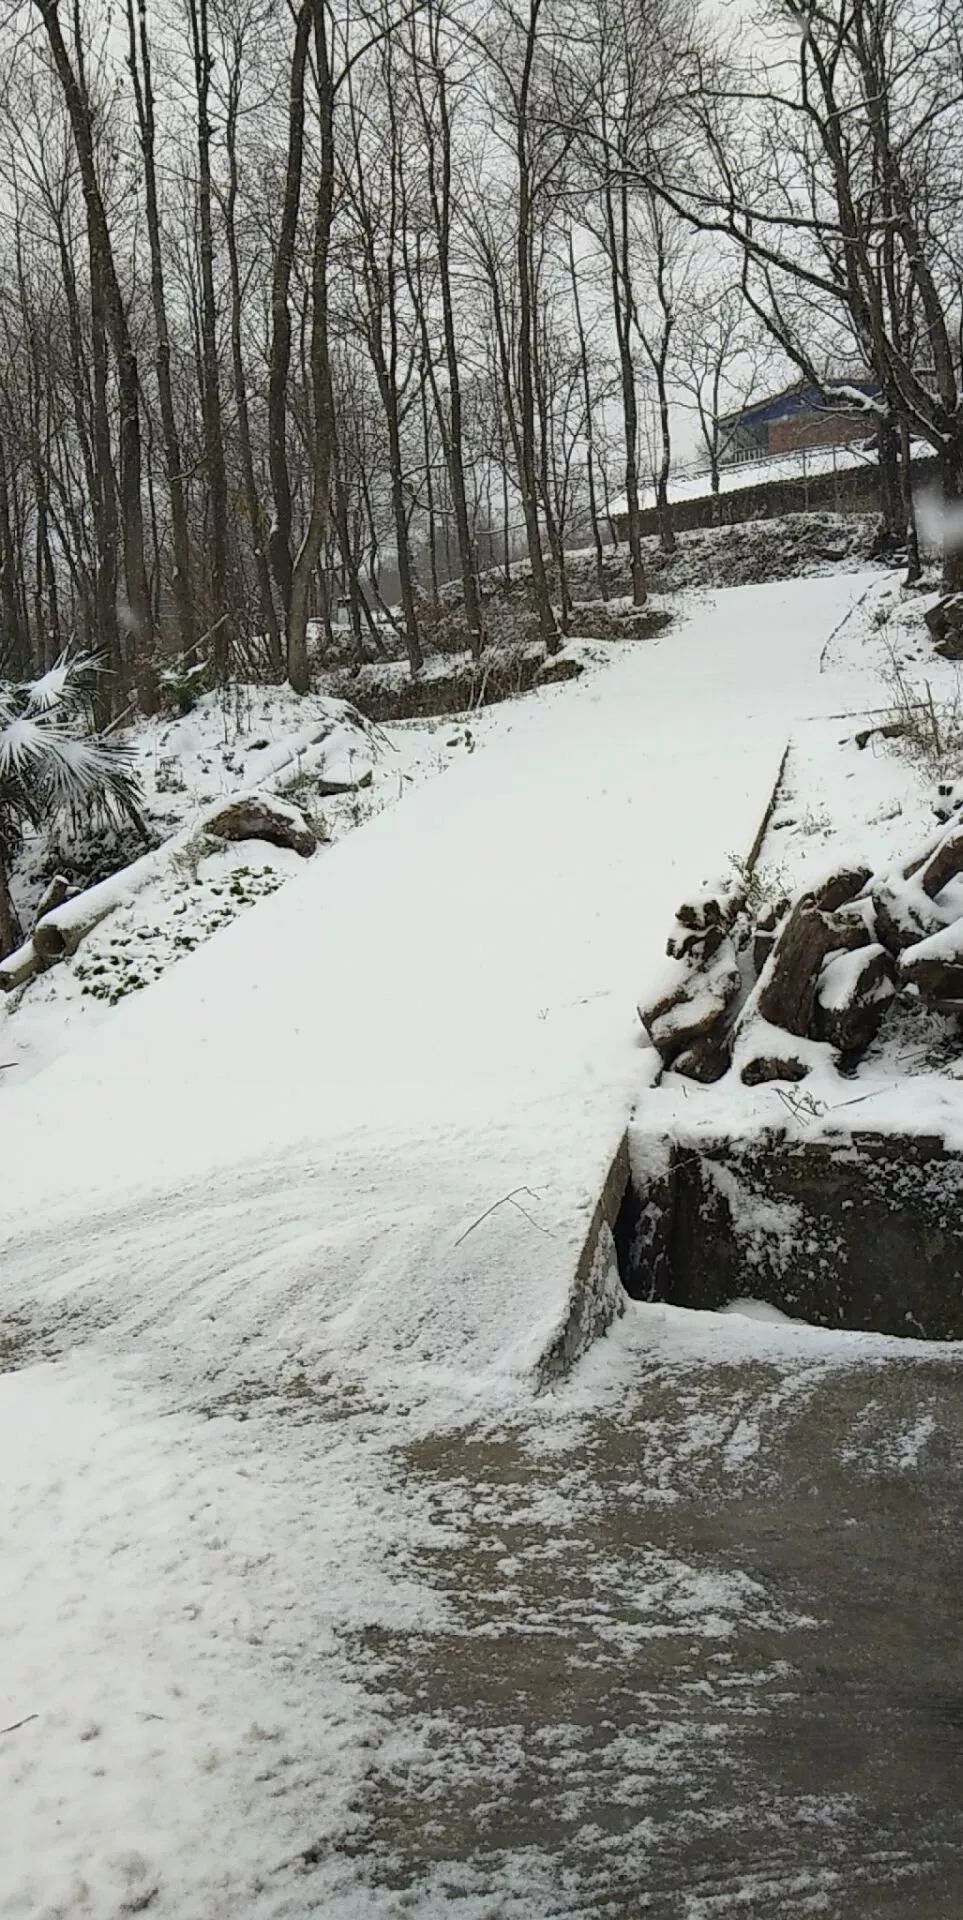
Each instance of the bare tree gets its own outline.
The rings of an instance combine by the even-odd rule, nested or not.
[[[687,105],[691,138],[674,153],[638,153],[636,170],[699,228],[730,240],[742,256],[745,295],[809,379],[884,424],[892,419],[931,444],[940,462],[945,510],[944,577],[947,586],[963,584],[963,542],[959,537],[963,484],[963,416],[958,317],[963,296],[963,268],[957,212],[963,82],[958,14],[942,0],[921,8],[906,0],[780,0],[765,15],[773,41],[759,53],[703,62]],[[838,336],[848,337],[876,381],[876,393],[819,365],[812,343],[829,315]],[[810,327],[802,328],[789,312],[794,299],[809,306]],[[892,474],[893,435],[880,434]]]
[[[721,469],[734,445],[740,411],[749,402],[770,362],[772,350],[767,333],[759,329],[737,286],[715,287],[705,282],[683,305],[676,334],[673,367],[674,383],[695,416],[709,471],[713,521],[720,522]]]
[[[119,392],[119,436],[121,471],[121,499],[127,620],[134,647],[134,668],[141,699],[146,711],[152,711],[156,698],[152,611],[146,568],[143,514],[140,380],[137,356],[117,270],[96,164],[93,111],[85,80],[82,45],[75,43],[72,58],[63,35],[57,0],[33,0],[42,20],[69,117],[84,192],[92,296],[96,307],[95,324],[109,336],[115,358]]]

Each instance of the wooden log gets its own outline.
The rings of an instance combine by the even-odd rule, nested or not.
[[[689,969],[658,1001],[639,1007],[640,1018],[665,1063],[670,1064],[680,1055],[719,1029],[741,986],[741,973],[731,940],[725,936],[706,969]]]
[[[814,904],[823,912],[833,912],[854,900],[863,890],[872,877],[871,870],[864,866],[852,867],[843,867],[827,877],[813,892]]]
[[[855,1054],[864,1052],[878,1032],[895,992],[895,967],[890,955],[882,945],[875,943],[855,952],[831,955],[822,970],[817,990],[815,1017],[815,1035],[844,1053]]]
[[[845,921],[821,911],[810,896],[804,895],[797,902],[780,933],[760,984],[756,1007],[759,1016],[773,1026],[800,1037],[809,1034],[819,974],[829,953],[838,950],[851,950],[870,944],[870,932],[861,920]]]
[[[716,1029],[701,1037],[674,1060],[673,1071],[700,1084],[712,1084],[723,1078],[731,1063],[731,1039],[728,1033],[720,1030],[717,1024]]]
[[[963,872],[963,828],[954,826],[920,870],[920,884],[929,898],[934,900],[951,879]]]
[[[934,1008],[957,1010],[963,1002],[963,918],[901,953],[898,965],[898,976],[903,985],[914,990],[926,1005]]]
[[[912,890],[891,881],[881,883],[873,889],[872,901],[877,937],[894,957],[939,929],[941,922],[936,910],[928,907],[927,898],[917,890],[915,899]]]
[[[46,915],[65,903],[69,899],[75,897],[80,890],[77,886],[68,881],[65,876],[58,874],[50,882],[39,900],[36,911],[36,921],[40,920]]]
[[[25,984],[41,970],[41,959],[31,938],[0,962],[0,992],[9,992]]]

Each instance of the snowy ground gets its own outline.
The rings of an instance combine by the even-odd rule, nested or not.
[[[236,920],[0,1102],[2,1276],[0,1412],[9,1544],[0,1571],[2,1678],[0,1915],[112,1920],[141,1911],[169,1920],[461,1915],[464,1920],[636,1911],[602,1871],[589,1895],[522,1822],[478,1854],[478,1791],[505,1811],[518,1803],[535,1730],[509,1697],[486,1725],[472,1723],[471,1690],[433,1697],[426,1673],[463,1669],[473,1639],[505,1659],[486,1594],[502,1591],[524,1637],[536,1621],[514,1605],[510,1542],[472,1602],[468,1545],[518,1523],[530,1573],[552,1556],[551,1606],[569,1571],[566,1541],[594,1511],[591,1410],[632,1403],[629,1381],[674,1364],[695,1453],[754,1459],[753,1395],[770,1411],[827,1366],[887,1365],[890,1349],[732,1317],[692,1336],[690,1319],[634,1309],[562,1394],[533,1405],[527,1371],[564,1315],[572,1266],[603,1176],[650,1065],[633,1014],[679,899],[750,846],[792,726],[875,698],[860,663],[819,656],[855,600],[882,580],[850,576],[719,595],[656,643],[619,649],[599,676],[497,712],[481,748],[307,865],[295,881]],[[678,1683],[703,1691],[709,1716],[663,1716],[645,1669],[606,1749],[613,1782],[632,1780],[633,1873],[657,1855],[669,1812],[648,1816],[645,1792],[669,1751],[678,1783],[720,1722],[779,1682],[779,1637],[810,1632],[801,1594],[772,1590],[735,1533],[708,1544],[696,1531],[651,1541],[639,1558],[584,1532],[594,1577],[567,1609],[554,1688],[597,1630],[616,1648],[695,1645],[722,1659],[744,1637],[721,1703],[698,1665]],[[533,1510],[513,1485],[489,1507],[469,1449],[439,1481],[411,1451],[469,1422],[495,1446],[536,1448],[550,1461]],[[678,1883],[648,1910],[672,1920],[827,1912],[839,1879],[794,1890],[785,1876],[696,1903]],[[599,1815],[561,1691],[541,1751],[563,1794],[566,1826],[599,1861],[623,1842],[591,1834]],[[675,1405],[644,1469],[667,1501],[702,1484],[679,1447]],[[699,1404],[699,1382],[720,1352],[754,1370],[742,1400]],[[835,1773],[829,1811],[811,1802],[809,1826],[861,1835],[852,1795]],[[892,1447],[908,1473],[927,1436],[900,1415]]]

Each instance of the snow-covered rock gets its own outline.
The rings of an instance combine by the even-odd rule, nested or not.
[[[203,832],[228,841],[259,839],[276,846],[288,847],[307,858],[317,848],[318,836],[300,809],[274,795],[263,793],[238,794],[225,805],[214,809],[205,815],[202,822]]]

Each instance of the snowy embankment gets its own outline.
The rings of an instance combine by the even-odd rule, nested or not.
[[[16,1370],[0,1377],[7,1544],[0,1573],[4,1737],[0,1752],[8,1840],[0,1876],[0,1912],[100,1920],[145,1910],[160,1920],[394,1914],[393,1898],[352,1886],[364,1871],[338,1853],[382,1730],[338,1639],[366,1625],[431,1628],[432,1601],[399,1560],[396,1445],[461,1407],[494,1408],[525,1393],[525,1372],[558,1327],[588,1217],[648,1066],[633,1009],[679,898],[750,845],[797,717],[836,710],[855,690],[816,672],[822,642],[867,582],[846,578],[723,594],[655,644],[622,650],[596,678],[506,710],[483,749],[305,867],[299,879],[228,927],[0,1105],[3,1306],[0,1336]],[[429,1486],[403,1506],[406,1550],[438,1540]]]
[[[300,700],[287,688],[237,687],[203,696],[188,715],[142,722],[128,738],[144,794],[144,821],[159,843],[115,872],[117,849],[107,837],[99,853],[108,870],[95,866],[80,895],[44,917],[44,930],[68,935],[73,924],[84,927],[82,946],[65,963],[39,975],[32,937],[0,967],[4,989],[23,979],[27,988],[0,992],[0,1094],[39,1071],[80,1037],[97,1029],[120,1001],[151,983],[258,900],[277,890],[302,870],[303,854],[261,838],[228,843],[206,832],[206,822],[242,795],[264,793],[295,798],[323,856],[329,845],[403,797],[412,786],[443,771],[484,737],[489,715],[387,729],[371,726],[342,700],[319,695]],[[34,925],[38,902],[57,865],[44,841],[30,844],[15,877],[18,907],[25,927]]]
[[[963,770],[963,713],[960,663],[937,655],[923,617],[939,594],[907,594],[893,577],[881,576],[855,596],[851,610],[830,635],[821,652],[817,688],[797,715],[756,878],[762,904],[817,888],[827,876],[850,868],[895,881],[944,830],[948,814],[934,812],[941,782],[954,792]],[[899,1003],[857,1064],[852,1055],[841,1073],[830,1046],[809,1044],[810,1071],[798,1088],[741,1085],[737,1071],[698,1091],[670,1071],[639,1110],[639,1152],[646,1129],[692,1146],[721,1138],[751,1142],[772,1128],[792,1140],[843,1139],[868,1129],[879,1135],[915,1135],[942,1142],[949,1152],[963,1152],[963,1080],[956,1013]],[[951,947],[956,935],[933,935],[932,950]],[[838,986],[845,987],[848,959],[836,960]],[[945,895],[948,916],[960,907],[952,886]],[[771,1032],[773,1051],[785,1050],[787,1035]]]

